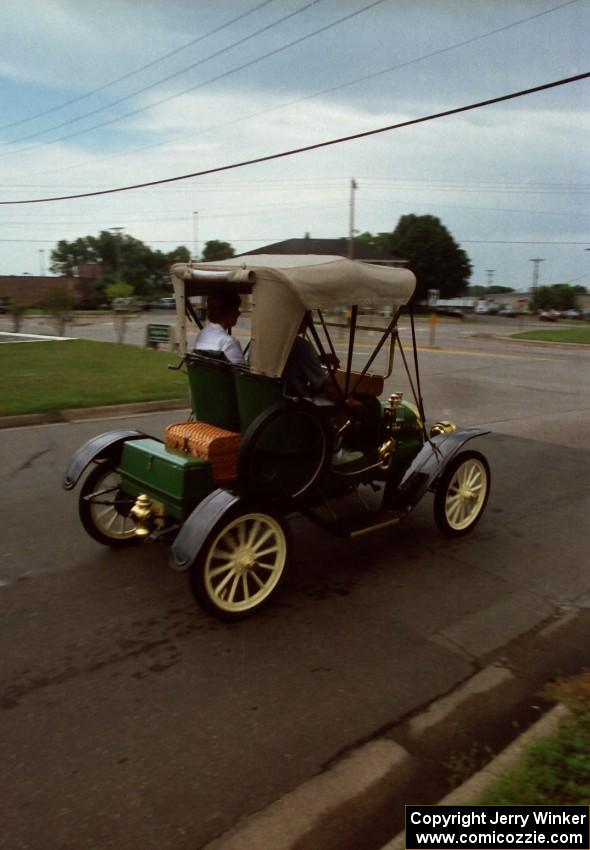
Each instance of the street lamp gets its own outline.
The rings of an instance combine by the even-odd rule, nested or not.
[[[121,232],[125,229],[122,227],[112,227],[107,229],[115,234],[115,251],[116,273],[116,278],[119,283],[120,281],[120,264]]]
[[[198,237],[198,211],[193,211],[193,235],[194,245],[193,260],[199,260]]]
[[[532,288],[533,294],[535,293],[538,285],[539,279],[539,265],[545,260],[542,258],[534,258],[529,260],[534,264],[533,269],[533,275]]]

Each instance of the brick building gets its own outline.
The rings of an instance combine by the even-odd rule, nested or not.
[[[57,288],[64,288],[73,294],[76,302],[91,300],[96,288],[96,283],[103,273],[102,265],[95,263],[87,263],[79,266],[77,275],[73,276],[7,275],[0,275],[0,300],[11,299],[29,305],[41,304],[47,297],[50,290]]]

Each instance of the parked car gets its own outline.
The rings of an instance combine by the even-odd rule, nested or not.
[[[583,318],[583,314],[580,310],[573,308],[561,312],[562,318],[571,319],[578,319]]]
[[[554,322],[558,319],[560,315],[559,311],[553,310],[547,310],[545,311],[541,311],[539,315],[539,320]]]
[[[158,300],[155,305],[157,308],[164,309],[169,309],[174,310],[176,305],[175,299],[172,295],[171,297],[164,297]]]
[[[514,317],[518,316],[518,311],[515,307],[503,306],[499,311],[498,315],[504,317]]]

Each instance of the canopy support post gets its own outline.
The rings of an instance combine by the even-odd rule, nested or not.
[[[357,319],[358,309],[358,305],[353,305],[351,312],[349,342],[347,363],[345,384],[345,388],[344,392],[346,398],[349,394],[351,372],[353,353]]]

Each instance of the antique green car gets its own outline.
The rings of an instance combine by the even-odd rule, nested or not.
[[[340,257],[252,255],[214,263],[178,263],[170,269],[177,311],[180,364],[187,374],[192,410],[190,421],[168,426],[164,439],[128,429],[101,434],[77,449],[66,470],[63,487],[71,490],[91,465],[80,491],[79,512],[84,529],[97,541],[108,546],[125,546],[152,539],[169,540],[171,568],[188,572],[195,597],[203,607],[224,620],[250,615],[272,598],[285,576],[289,558],[288,518],[298,513],[329,532],[351,538],[398,523],[430,491],[434,493],[434,520],[445,535],[456,537],[471,532],[483,513],[489,493],[490,471],[483,454],[463,448],[470,439],[489,432],[482,427],[458,431],[452,422],[437,422],[427,430],[421,394],[413,319],[410,313],[412,357],[406,355],[397,319],[413,294],[416,278],[406,269],[352,261]],[[251,317],[251,339],[247,348],[247,365],[234,365],[216,351],[189,351],[187,332],[201,326],[192,301],[224,290],[236,290]],[[313,316],[308,332],[335,391],[309,398],[289,395],[282,374],[304,315]],[[379,494],[378,503],[338,519],[336,501],[367,486]],[[398,391],[381,401],[385,381],[392,373],[394,362],[400,361],[414,400],[406,401]],[[366,357],[367,339],[372,341]]]

